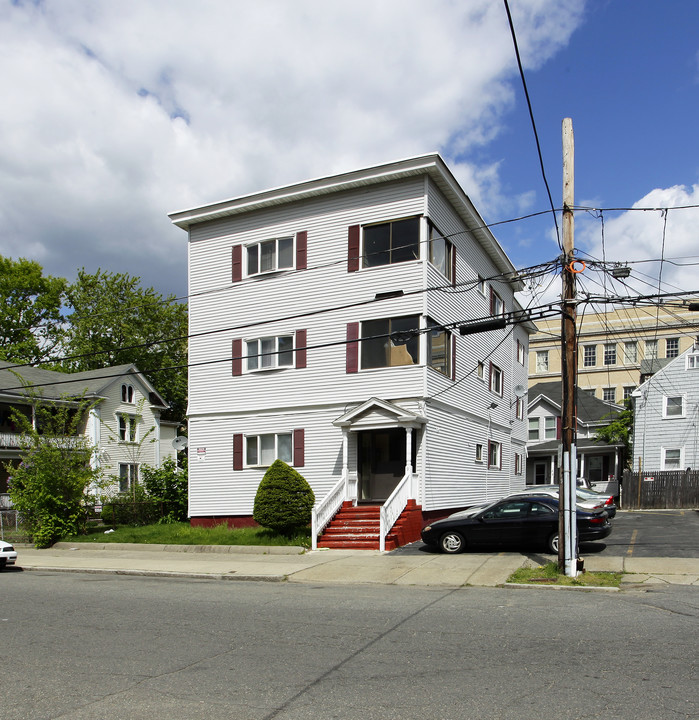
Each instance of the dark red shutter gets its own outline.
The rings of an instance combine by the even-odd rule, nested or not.
[[[452,244],[451,262],[452,268],[451,267],[452,275],[452,286],[456,286],[456,247]]]
[[[242,339],[233,339],[232,344],[232,376],[238,376],[242,374]]]
[[[237,245],[232,247],[232,282],[238,282],[242,280],[242,245]]]
[[[297,330],[295,333],[295,343],[296,347],[295,354],[295,368],[305,368],[307,365],[307,330],[303,330]]]
[[[492,375],[493,377],[493,364],[491,361],[489,364],[489,379],[488,386],[489,390],[492,390],[493,388]]]
[[[359,322],[347,323],[346,366],[346,373],[354,373],[358,372],[359,351],[359,344],[358,340],[359,336]]]
[[[305,463],[305,433],[304,429],[295,429],[293,432],[293,465],[296,467],[303,467]]]
[[[360,248],[360,225],[349,226],[348,233],[348,272],[355,272],[359,270]]]
[[[243,434],[233,434],[233,470],[238,471],[243,469]]]
[[[296,270],[307,270],[307,231],[301,231],[296,234]]]
[[[456,379],[456,336],[452,335],[451,372],[451,379],[454,380]]]
[[[556,416],[556,433],[557,433],[556,437],[559,441],[561,439],[562,431],[562,419],[559,415],[557,418]]]
[[[494,291],[491,287],[490,290],[490,314],[494,316],[495,310],[495,295]]]

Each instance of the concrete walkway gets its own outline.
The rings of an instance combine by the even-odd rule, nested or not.
[[[307,583],[358,584],[363,583],[447,587],[504,585],[512,571],[534,563],[523,555],[512,553],[470,553],[451,555],[430,552],[406,554],[361,550],[321,550],[304,552],[302,548],[274,547],[208,546],[118,544],[59,543],[47,550],[18,546],[17,569],[70,572],[110,573],[155,576],[202,578],[228,580],[285,581]],[[589,571],[626,571],[622,587],[667,584],[699,585],[699,559],[608,557],[586,557],[585,568]]]

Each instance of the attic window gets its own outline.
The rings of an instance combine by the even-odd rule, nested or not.
[[[134,389],[132,385],[126,384],[121,385],[121,396],[122,402],[130,404],[134,404]]]

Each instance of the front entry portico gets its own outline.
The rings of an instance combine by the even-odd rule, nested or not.
[[[386,428],[384,429],[358,431],[357,438],[358,502],[382,503],[389,497],[405,474],[408,466],[415,468],[416,433],[410,428]],[[406,456],[410,446],[410,459]]]

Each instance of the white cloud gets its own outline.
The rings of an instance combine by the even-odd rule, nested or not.
[[[182,0],[92,0],[62,0],[58,2],[15,2],[0,13],[0,91],[6,111],[0,117],[0,255],[36,257],[50,273],[73,277],[79,266],[132,273],[163,290],[185,290],[185,234],[169,225],[167,211],[437,149],[445,155],[476,204],[496,205],[499,194],[498,166],[479,167],[463,161],[464,153],[498,134],[504,111],[511,107],[517,75],[503,4],[482,0],[468,2],[404,0],[259,0],[204,0],[196,4]],[[565,44],[581,18],[582,2],[554,0],[519,0],[513,10],[522,55],[530,68],[540,66]]]

